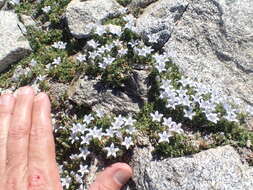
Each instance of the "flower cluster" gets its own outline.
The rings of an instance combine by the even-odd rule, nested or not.
[[[160,98],[165,99],[167,103],[166,106],[167,108],[176,109],[177,106],[184,106],[184,117],[188,118],[192,120],[196,114],[195,110],[199,107],[206,116],[207,120],[212,121],[210,122],[216,123],[223,118],[229,121],[233,122],[239,122],[237,116],[238,110],[234,109],[230,104],[226,103],[226,97],[222,96],[221,92],[219,92],[213,89],[207,87],[203,84],[183,77],[177,82],[181,85],[179,89],[175,89],[173,85],[172,86],[172,81],[166,79],[162,79],[160,88],[161,88]],[[226,111],[226,115],[222,116],[217,112],[217,105],[222,105]]]

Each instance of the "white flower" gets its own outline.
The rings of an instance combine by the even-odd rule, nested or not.
[[[72,181],[71,177],[68,176],[64,178],[61,178],[61,183],[64,188],[65,186],[67,190],[68,189]]]
[[[99,66],[100,68],[105,69],[107,68],[105,67],[109,66],[104,62],[101,63],[100,61]]]
[[[160,73],[164,71],[166,71],[166,67],[165,63],[157,63],[155,66],[155,67],[158,71]]]
[[[194,110],[190,109],[188,110],[184,109],[184,117],[186,117],[192,120],[193,116],[197,115],[195,114],[197,113],[192,111]]]
[[[95,109],[96,115],[97,117],[102,118],[105,114],[103,110],[97,109],[96,111]]]
[[[124,43],[118,39],[116,40],[114,40],[113,43],[116,47],[122,47],[122,43]]]
[[[156,34],[152,34],[154,35],[148,35],[149,41],[151,43],[157,43],[159,38],[160,37]]]
[[[107,151],[107,158],[111,156],[116,157],[117,155],[116,154],[119,150],[119,148],[115,147],[114,148],[114,143],[113,143],[109,146],[111,147],[107,147],[103,148]]]
[[[115,133],[115,130],[110,127],[111,128],[106,129],[106,133],[104,133],[104,135],[109,137],[113,137]]]
[[[106,30],[104,26],[102,25],[98,25],[96,28],[95,32],[94,33],[99,35],[100,36],[101,36],[106,33]]]
[[[146,56],[150,54],[151,54],[152,51],[154,51],[151,47],[147,46],[142,47],[144,48],[136,48],[135,46],[135,50],[139,56]]]
[[[51,6],[47,6],[43,8],[42,7],[42,11],[45,13],[49,13],[51,9]]]
[[[125,121],[115,121],[111,123],[112,125],[112,129],[119,129],[123,126],[124,122]]]
[[[99,56],[101,55],[96,51],[93,52],[89,52],[89,57],[90,59],[94,59]]]
[[[32,67],[33,67],[37,65],[37,61],[33,59],[32,59],[30,63],[28,64]]]
[[[132,137],[125,137],[124,142],[123,140],[122,145],[126,147],[127,151],[129,149],[131,145],[134,145],[132,139]]]
[[[57,42],[53,42],[55,43],[51,46],[57,49],[65,49],[67,44],[66,42],[59,41]]]
[[[83,62],[86,61],[86,56],[81,54],[79,54],[76,58],[79,62]]]
[[[97,126],[96,126],[92,129],[91,129],[87,135],[93,137],[94,138],[98,138],[100,141],[102,139],[103,135],[102,129],[97,129]]]
[[[131,135],[136,132],[137,132],[137,129],[135,127],[131,126],[126,129],[126,133],[131,134]]]
[[[169,132],[168,134],[165,130],[164,132],[159,134],[160,140],[159,138],[159,143],[164,142],[168,142],[169,144],[170,140],[169,142],[169,137],[174,136]]]
[[[122,48],[118,50],[118,54],[122,56],[126,55],[128,53],[128,49]]]
[[[86,144],[88,145],[90,142],[90,141],[92,138],[92,137],[87,135],[85,136],[81,136],[81,142],[80,143],[81,145]]]
[[[206,116],[209,121],[216,123],[219,121],[219,118],[217,114],[215,113],[206,113]]]
[[[93,48],[94,49],[96,49],[100,44],[94,40],[92,39],[93,40],[89,40],[87,43],[87,45]]]
[[[84,175],[85,174],[89,173],[88,166],[89,165],[83,165],[85,166],[81,165],[80,166],[80,170],[79,168],[78,172],[81,173],[82,178]]]
[[[152,118],[152,121],[155,121],[160,122],[162,117],[163,117],[163,114],[161,114],[157,111],[154,113],[152,113],[150,114]]]
[[[137,40],[129,42],[128,41],[128,45],[129,45],[133,48],[139,45],[140,42]]]
[[[168,126],[166,127],[171,127],[172,123],[173,122],[171,117],[167,118],[163,118],[163,125]]]
[[[79,158],[78,154],[71,154],[70,157],[71,160],[75,160]]]
[[[155,60],[157,64],[166,63],[168,61],[168,57],[166,55],[162,54],[159,54],[157,53],[152,56]]]
[[[83,122],[87,124],[87,125],[91,123],[92,120],[93,122],[94,118],[91,114],[87,115],[84,115],[84,117]]]
[[[56,57],[52,63],[52,65],[59,65],[61,62],[61,57],[57,57],[57,59]]]
[[[71,133],[70,137],[68,138],[71,142],[72,144],[77,141],[79,140],[79,138],[77,134],[78,133]]]
[[[122,33],[121,27],[119,26],[114,25],[110,24],[106,26],[108,27],[106,28],[109,32],[118,36],[120,36]]]
[[[125,122],[125,126],[133,126],[136,121],[137,120],[133,119],[131,115],[129,117],[124,119]]]
[[[36,80],[39,81],[44,81],[46,77],[46,75],[42,75],[44,76],[40,75],[36,77]]]
[[[90,152],[87,148],[83,148],[81,147],[79,148],[80,154],[78,156],[80,157],[78,158],[83,158],[83,160],[86,160],[87,156],[91,153]]]
[[[239,119],[238,121],[237,116],[235,112],[231,111],[226,113],[228,114],[227,115],[223,117],[229,121],[239,122]]]
[[[104,63],[108,65],[111,65],[115,59],[116,58],[114,58],[110,56],[106,56],[108,57],[104,57]]]

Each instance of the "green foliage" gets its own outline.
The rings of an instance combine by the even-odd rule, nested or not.
[[[123,6],[126,6],[131,3],[132,0],[117,0],[118,3]]]
[[[182,135],[176,135],[170,138],[170,143],[164,142],[158,144],[155,148],[154,153],[153,151],[154,156],[158,157],[158,158],[177,157],[194,154],[195,153],[199,152],[200,150],[189,143],[189,139],[188,139]]]
[[[127,23],[123,20],[123,16],[118,16],[120,17],[112,18],[108,18],[102,21],[102,24],[105,25],[111,24],[121,26],[123,26]]]

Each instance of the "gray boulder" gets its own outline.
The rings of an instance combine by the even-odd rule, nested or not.
[[[226,95],[239,98],[244,101],[240,104],[243,110],[246,105],[253,105],[253,17],[253,0],[247,0],[193,0],[189,5],[187,9],[176,25],[170,39],[165,45],[165,49],[171,56],[174,61],[185,75],[192,78],[196,78],[201,80],[212,88],[222,91]]]
[[[156,2],[157,1],[159,0],[132,0],[130,4],[129,3],[128,7],[133,8],[144,8],[151,4],[152,3]]]
[[[152,160],[151,151],[149,148],[139,148],[135,149],[132,164],[134,172],[133,180],[135,183],[137,190],[191,190],[216,189],[223,190],[227,189],[232,190],[250,190],[253,186],[253,168],[248,166],[248,164],[242,162],[240,157],[233,147],[229,146],[225,146],[214,149],[210,149],[194,155],[190,156],[175,158],[171,158],[163,160]]]
[[[158,37],[159,37],[158,43],[156,44],[157,48],[161,48],[169,39],[173,31],[175,26],[182,16],[186,9],[188,5],[188,1],[186,0],[175,0],[171,1],[165,0],[160,0],[155,3],[152,4],[145,9],[142,15],[140,15],[136,22],[136,26],[139,32],[143,38],[147,40],[149,35],[154,35]]]
[[[5,2],[5,0],[0,0],[0,9],[4,6]]]
[[[120,90],[118,89],[113,89],[108,87],[103,83],[96,79],[92,79],[82,78],[78,79],[74,84],[74,85],[69,88],[68,93],[69,99],[78,105],[82,105],[88,107],[92,109],[101,109],[107,113],[124,114],[135,113],[139,111],[141,106],[143,105],[147,98],[148,87],[147,80],[148,75],[146,71],[143,70],[139,71],[137,70],[132,73],[130,78],[126,85]]]
[[[108,19],[106,18],[114,17],[120,14],[123,7],[120,5],[114,0],[86,0],[88,1],[72,0],[67,7],[66,12],[66,19],[71,33],[77,38],[87,38],[92,30],[92,26],[96,25],[101,24],[103,20]]]
[[[8,11],[0,11],[0,64],[0,72],[1,72],[9,66],[9,65],[18,61],[27,55],[31,52],[31,49],[28,41],[24,36],[21,31],[21,28],[24,28],[23,24],[20,23],[16,14]]]

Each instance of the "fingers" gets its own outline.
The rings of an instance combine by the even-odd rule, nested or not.
[[[120,190],[123,185],[130,179],[132,175],[132,171],[131,167],[124,163],[117,163],[107,168],[102,172],[98,175],[94,183],[90,186],[89,190]]]
[[[21,87],[17,92],[17,94],[14,108],[13,115],[11,119],[11,122],[8,133],[7,148],[7,180],[8,178],[7,184],[9,189],[13,189],[18,188],[22,189],[26,187],[26,179],[27,171],[28,155],[29,135],[31,123],[32,103],[33,105],[34,92],[31,87]]]
[[[7,158],[7,143],[8,131],[10,124],[12,114],[15,102],[15,99],[13,95],[9,94],[5,94],[0,97],[0,176],[1,174],[1,177],[5,170]]]
[[[51,109],[50,102],[48,96],[44,93],[39,93],[34,99],[32,117],[32,125],[30,133],[29,156],[29,182],[30,188],[33,187],[39,188],[40,187],[44,189],[60,189],[60,179],[59,174],[56,163],[55,156],[55,146],[51,121],[51,114],[50,116]]]

